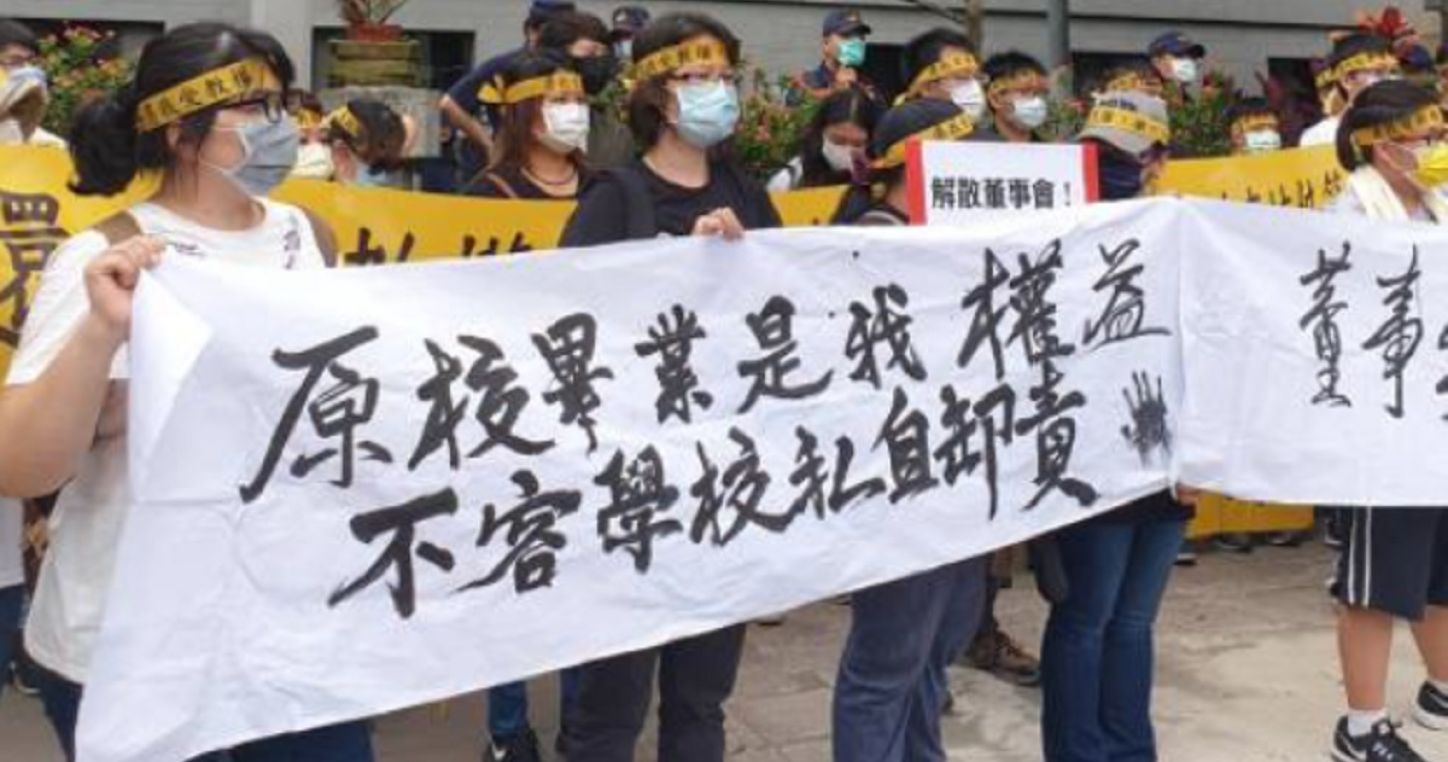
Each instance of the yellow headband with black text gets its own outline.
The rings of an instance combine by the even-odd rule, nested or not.
[[[905,164],[908,146],[912,141],[950,141],[959,140],[972,134],[974,130],[974,125],[970,118],[963,113],[946,121],[915,133],[891,145],[885,155],[874,161],[871,166],[876,169],[890,169]]]
[[[1091,109],[1087,121],[1087,128],[1099,127],[1118,130],[1144,137],[1155,143],[1169,144],[1170,140],[1170,128],[1168,124],[1149,117],[1138,112],[1106,105],[1097,105]]]
[[[1140,73],[1134,72],[1125,72],[1114,77],[1107,81],[1102,89],[1102,92],[1131,92],[1160,93],[1161,85],[1150,81]]]
[[[689,65],[704,65],[728,67],[733,65],[726,46],[721,42],[711,37],[698,38],[653,52],[633,66],[630,76],[637,81],[647,80],[665,74],[670,73]]]
[[[527,100],[554,95],[585,96],[584,88],[580,74],[570,71],[557,71],[550,74],[523,80],[502,88],[499,83],[490,83],[483,86],[478,93],[481,102],[497,105],[513,105]]]
[[[355,139],[362,139],[366,137],[360,122],[348,106],[344,105],[330,113],[322,122],[323,126],[329,130],[337,130]]]
[[[253,58],[234,63],[205,73],[146,98],[138,105],[136,123],[139,132],[150,132],[212,107],[243,100],[248,97],[281,90],[281,84],[272,68],[261,58]]]
[[[1333,79],[1339,81],[1348,76],[1357,72],[1373,70],[1375,71],[1384,70],[1395,72],[1400,71],[1401,65],[1397,58],[1389,53],[1360,53],[1341,62],[1332,69]]]
[[[1247,133],[1265,130],[1280,130],[1280,121],[1274,114],[1249,114],[1234,121],[1231,125],[1232,133]]]
[[[1049,90],[1049,83],[1043,75],[1033,70],[1026,69],[990,81],[987,88],[988,92],[993,94],[998,92],[1010,90],[1020,90],[1036,92]]]
[[[951,77],[970,77],[978,74],[980,67],[976,57],[968,53],[951,53],[922,70],[912,81],[906,93],[911,97],[917,96],[926,87],[934,82]]]
[[[1422,108],[1405,118],[1382,124],[1356,130],[1351,134],[1353,144],[1359,147],[1368,147],[1384,142],[1423,137],[1428,131],[1444,129],[1445,123],[1443,111],[1435,104]]]

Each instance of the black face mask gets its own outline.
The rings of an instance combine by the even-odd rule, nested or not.
[[[1133,199],[1138,197],[1143,189],[1143,169],[1142,164],[1107,153],[1102,155],[1099,162],[1101,193],[1103,199],[1109,201]]]
[[[617,60],[612,54],[603,56],[575,59],[574,64],[582,79],[585,91],[589,96],[595,96],[602,92],[611,83],[618,69]]]

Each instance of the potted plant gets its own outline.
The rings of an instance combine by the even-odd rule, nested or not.
[[[50,78],[49,101],[42,125],[48,130],[61,136],[68,135],[74,114],[93,97],[117,91],[130,80],[133,66],[130,62],[115,55],[114,31],[103,32],[82,25],[66,25],[59,34],[45,36],[40,42],[40,66]]]
[[[390,21],[411,0],[337,0],[340,17],[346,24],[345,39],[331,41],[330,47],[333,59],[328,82],[332,87],[364,86],[418,86],[422,82],[421,47],[418,41],[406,38],[402,27]]]

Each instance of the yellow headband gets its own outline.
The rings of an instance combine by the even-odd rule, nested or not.
[[[711,37],[702,37],[656,51],[635,64],[631,72],[631,78],[640,81],[650,79],[679,69],[689,65],[702,64],[727,67],[733,65],[726,47],[723,43]]]
[[[1011,75],[991,80],[988,86],[988,92],[993,93],[1005,90],[1018,89],[1044,90],[1049,89],[1049,84],[1044,76],[1035,71],[1027,69]]]
[[[1231,131],[1244,133],[1268,129],[1280,130],[1280,120],[1273,114],[1253,114],[1242,117],[1231,124]]]
[[[1102,92],[1143,92],[1148,93],[1159,92],[1161,88],[1153,85],[1141,74],[1134,72],[1129,72],[1119,75],[1107,81]]]
[[[908,145],[913,141],[954,141],[969,136],[974,130],[973,122],[966,115],[962,114],[951,119],[911,135],[891,145],[885,155],[871,164],[874,169],[889,169],[905,164]]]
[[[186,117],[217,105],[238,100],[254,94],[280,91],[282,85],[271,68],[263,59],[253,58],[216,69],[181,83],[143,100],[138,107],[136,123],[140,132],[148,132],[168,125]]]
[[[1168,144],[1170,140],[1170,130],[1169,125],[1137,112],[1110,106],[1096,105],[1090,112],[1087,122],[1087,128],[1098,127],[1119,130],[1144,137],[1156,143]]]
[[[1325,67],[1315,76],[1315,82],[1316,88],[1320,91],[1326,90],[1334,85],[1336,80],[1336,73],[1334,69],[1330,67]]]
[[[554,95],[574,95],[581,96],[585,94],[581,76],[573,71],[556,71],[550,74],[520,81],[500,90],[498,83],[491,83],[483,86],[479,92],[479,99],[486,103],[512,105],[531,99]]]
[[[1400,63],[1396,57],[1388,53],[1361,53],[1344,60],[1332,69],[1334,80],[1340,80],[1349,75],[1360,71],[1385,68],[1395,71],[1400,70]]]
[[[330,130],[336,129],[355,139],[361,139],[366,137],[363,129],[358,119],[348,106],[342,106],[329,114],[322,123]]]
[[[1395,121],[1356,130],[1352,134],[1352,142],[1359,147],[1369,147],[1378,143],[1418,136],[1426,130],[1434,128],[1444,128],[1445,122],[1442,110],[1436,104],[1424,107],[1407,117]]]
[[[310,109],[299,109],[295,117],[299,129],[306,130],[314,129],[321,126],[323,119],[314,111]]]
[[[928,85],[939,80],[954,76],[975,76],[979,71],[979,63],[975,56],[968,53],[951,53],[923,70],[915,77],[907,91],[908,96],[915,96]]]

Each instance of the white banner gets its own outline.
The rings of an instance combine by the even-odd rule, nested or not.
[[[1346,216],[1228,204],[1188,203],[1181,270],[1186,396],[1178,454],[1181,480],[1245,499],[1314,504],[1437,506],[1448,504],[1448,467],[1443,464],[1448,438],[1448,250],[1448,232],[1434,225],[1382,223]]]
[[[173,257],[143,281],[133,323],[131,441],[135,504],[124,534],[106,625],[90,673],[78,741],[83,762],[166,762],[262,736],[391,711],[732,624],[1009,545],[1164,487],[1180,391],[1177,324],[1179,205],[1146,201],[957,228],[788,230],[752,233],[741,243],[684,238],[483,261],[320,273],[257,272]]]
[[[1039,213],[1079,207],[1098,200],[1097,149],[1092,144],[1018,144],[994,142],[922,141],[907,147],[907,195],[914,224],[945,225],[976,225],[1014,213]]]

